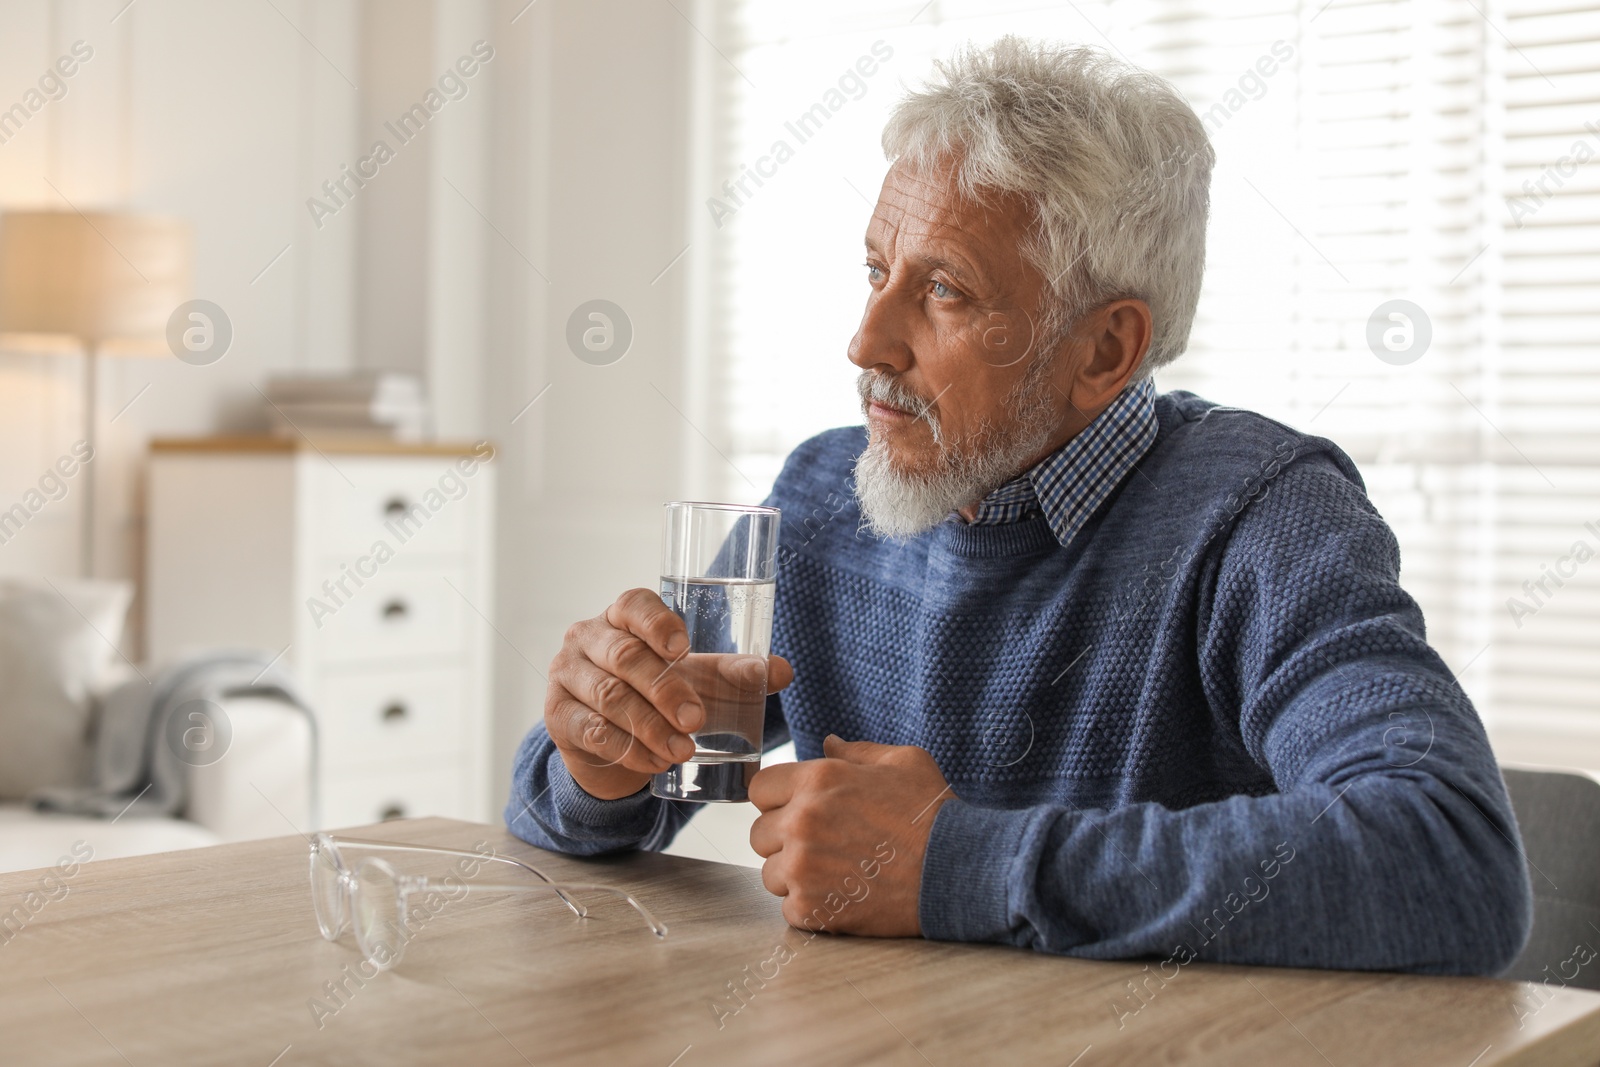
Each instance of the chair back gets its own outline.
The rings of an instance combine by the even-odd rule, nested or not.
[[[1502,978],[1600,990],[1600,781],[1579,773],[1505,768],[1503,774],[1522,837],[1534,898],[1534,920],[1529,942]]]

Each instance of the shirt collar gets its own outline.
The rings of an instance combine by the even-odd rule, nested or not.
[[[1069,544],[1096,509],[1125,478],[1154,443],[1158,428],[1154,407],[1154,385],[1149,378],[1125,389],[1089,426],[1030,469],[991,492],[980,503],[972,525],[996,525],[1017,522],[1032,515],[1043,514],[1063,548]]]

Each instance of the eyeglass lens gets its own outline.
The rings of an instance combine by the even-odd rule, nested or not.
[[[326,845],[312,850],[310,862],[310,876],[314,908],[321,933],[327,940],[336,940],[345,925],[345,901],[339,879],[339,873],[330,849]]]
[[[359,944],[365,956],[379,967],[386,969],[397,961],[403,946],[397,884],[392,868],[380,861],[366,860],[360,868],[355,891],[353,920]]]

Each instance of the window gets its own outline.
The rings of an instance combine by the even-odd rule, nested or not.
[[[826,0],[803,6],[750,1],[707,4],[699,11],[722,54],[707,50],[708,128],[702,231],[712,251],[706,272],[704,382],[713,474],[730,497],[762,496],[789,450],[816,431],[859,420],[845,348],[864,300],[860,239],[885,168],[877,137],[892,102],[958,45],[1011,33],[1098,45],[1171,79],[1203,118],[1218,152],[1206,282],[1188,353],[1157,380],[1330,437],[1352,455],[1403,547],[1403,582],[1424,606],[1434,643],[1496,730],[1600,737],[1600,409],[1600,163],[1600,9],[1552,0],[1252,1],[1229,5],[1164,0],[1056,5]]]

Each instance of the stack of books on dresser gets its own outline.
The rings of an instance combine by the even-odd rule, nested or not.
[[[270,378],[265,391],[267,411],[274,435],[332,439],[371,438],[383,440],[418,441],[425,437],[428,419],[427,405],[417,376],[402,373],[365,371],[334,375],[283,375]]]

